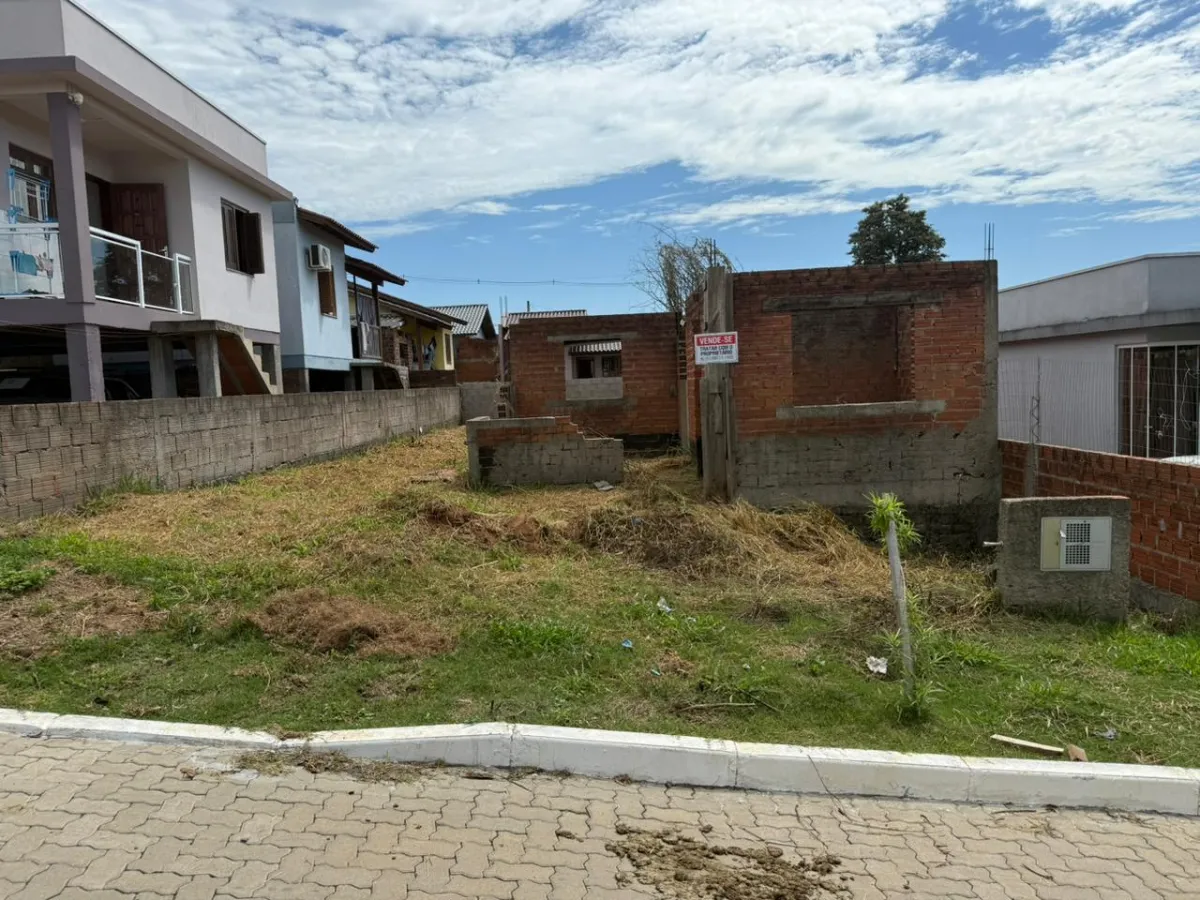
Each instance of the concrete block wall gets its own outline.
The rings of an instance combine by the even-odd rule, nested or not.
[[[865,525],[866,492],[894,491],[905,501],[918,526],[935,544],[967,550],[995,537],[1001,472],[997,435],[997,270],[994,261],[737,273],[732,277],[734,327],[739,333],[741,363],[732,366],[732,391],[736,414],[736,493],[753,504],[769,507],[810,500],[832,507],[855,525]],[[700,302],[694,298],[688,316],[690,418],[699,425],[699,371],[691,359],[691,336],[699,326]]]
[[[329,457],[392,438],[460,423],[460,402],[457,388],[425,390],[266,395],[0,407],[0,521],[15,521],[72,508],[95,491],[116,485],[126,478],[142,479],[170,489],[224,480],[290,463]]]
[[[569,416],[573,421],[595,433],[622,438],[629,449],[677,440],[680,430],[677,330],[675,319],[670,313],[526,319],[509,328],[507,350],[515,416]],[[572,342],[621,340],[622,372],[619,395],[614,397],[614,383],[598,389],[604,397],[585,396],[589,389],[568,378],[565,345]],[[598,382],[613,382],[617,379],[593,379]]]
[[[493,381],[459,383],[459,388],[461,403],[461,411],[463,422],[480,417],[497,418],[502,386],[499,382]]]
[[[457,384],[456,370],[425,370],[409,369],[409,385],[415,389],[450,388]]]
[[[999,520],[1000,547],[997,556],[997,585],[1005,608],[1038,613],[1060,614],[1103,621],[1121,621],[1127,616],[1130,600],[1130,500],[1124,497],[1080,497],[1076,498],[1026,498],[1001,500]],[[1042,518],[1112,517],[1111,567],[1109,571],[1042,570]]]
[[[1169,613],[1200,614],[1200,467],[1171,464],[1157,460],[1043,445],[1031,460],[1028,443],[1001,441],[1005,497],[1026,497],[1026,482],[1035,484],[1037,497],[1066,497],[1108,494],[1122,495],[1131,499],[1130,572],[1134,580],[1132,601],[1137,607]]]
[[[568,417],[534,417],[510,419],[473,419],[466,422],[470,475],[473,483],[483,485],[559,484],[590,483],[603,480],[615,484],[622,479],[624,448],[619,439],[586,437]]]
[[[459,383],[494,382],[500,380],[498,341],[488,340],[466,336],[458,336],[454,339],[455,361],[455,369]]]

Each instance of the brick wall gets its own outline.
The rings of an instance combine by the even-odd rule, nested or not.
[[[1200,467],[1175,465],[1148,459],[1042,445],[1037,455],[1037,496],[1044,497],[1123,495],[1132,500],[1130,573],[1135,579],[1159,592],[1200,602]],[[1004,497],[1025,497],[1026,467],[1030,465],[1028,444],[1001,440]],[[1169,599],[1143,591],[1134,601],[1147,607],[1171,606]]]
[[[508,355],[515,416],[569,416],[576,423],[592,433],[623,438],[629,448],[677,439],[679,430],[677,331],[673,315],[665,313],[523,320],[509,329]],[[622,341],[622,396],[618,399],[567,399],[566,342],[618,340]]]
[[[615,484],[622,479],[623,445],[618,439],[586,437],[568,417],[538,417],[515,419],[473,419],[466,422],[470,473],[473,482],[482,485],[558,484],[590,483],[602,480]]]
[[[475,338],[467,336],[459,336],[454,339],[455,367],[458,383],[500,381],[499,364],[499,354],[497,341]]]
[[[409,369],[409,383],[411,388],[420,389],[447,387],[454,387],[457,383],[456,370],[421,370]]]
[[[266,395],[0,407],[0,521],[14,521],[74,507],[94,491],[115,485],[125,478],[143,479],[171,489],[227,479],[285,464],[332,456],[398,436],[459,424],[460,410],[458,388],[422,390]]]
[[[1000,491],[1000,469],[996,415],[996,362],[998,349],[995,264],[983,262],[833,268],[735,274],[732,279],[734,328],[739,332],[741,362],[731,368],[737,442],[736,488],[739,496],[766,507],[806,501],[826,504],[860,525],[867,491],[895,491],[908,505],[920,527],[940,544],[977,548],[982,540],[994,538]],[[697,421],[699,369],[689,365],[689,400],[693,421]],[[700,321],[700,306],[694,301],[688,315],[688,344]]]

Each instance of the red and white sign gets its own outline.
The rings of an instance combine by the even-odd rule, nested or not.
[[[694,339],[695,361],[697,365],[725,364],[739,363],[738,332],[727,333],[715,333],[695,334]]]

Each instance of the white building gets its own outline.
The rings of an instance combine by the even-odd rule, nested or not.
[[[272,201],[290,200],[291,194],[268,178],[265,142],[180,81],[69,0],[0,0],[0,146],[7,161],[0,195],[0,359],[67,358],[72,399],[104,399],[106,360],[133,352],[149,353],[156,396],[176,394],[176,362],[194,360],[200,393],[278,391],[280,324],[271,212]]]
[[[1001,438],[1027,441],[1036,429],[1040,443],[1157,458],[1200,454],[1200,252],[1143,256],[1003,290],[999,294]]]

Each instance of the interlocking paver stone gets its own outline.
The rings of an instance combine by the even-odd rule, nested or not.
[[[1010,810],[992,807],[674,788],[538,775],[480,780],[449,769],[431,771],[410,784],[369,784],[296,770],[277,776],[223,770],[233,755],[191,749],[0,736],[0,898],[86,900],[208,900],[268,897],[277,900],[407,900],[475,898],[558,900],[650,897],[655,888],[638,883],[628,863],[607,851],[606,844],[619,839],[618,824],[677,829],[689,838],[750,847],[768,844],[796,856],[827,853],[840,858],[851,900],[908,900],[938,896],[966,900],[1114,900],[1194,897],[1200,852],[1200,819],[1110,815],[1102,812]]]

